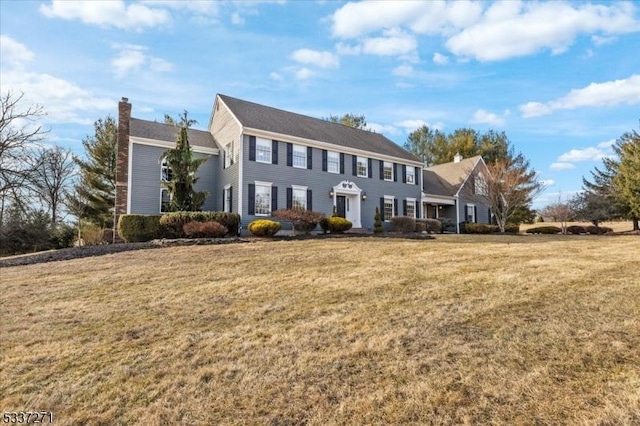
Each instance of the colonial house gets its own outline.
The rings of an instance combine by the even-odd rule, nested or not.
[[[209,158],[198,170],[199,180],[195,189],[209,192],[202,209],[236,212],[241,215],[243,229],[254,219],[269,217],[274,210],[285,208],[299,208],[317,211],[329,215],[335,212],[351,221],[354,229],[372,230],[377,206],[385,222],[398,215],[416,217],[450,217],[456,220],[488,221],[488,217],[476,207],[472,216],[465,214],[471,205],[461,189],[469,185],[458,181],[443,168],[440,172],[437,167],[425,169],[421,160],[380,134],[290,112],[219,94],[215,99],[208,131],[189,129],[188,136],[194,155]],[[118,152],[116,186],[116,221],[121,214],[157,214],[167,210],[169,198],[161,183],[171,178],[171,170],[159,160],[165,150],[175,147],[177,129],[172,125],[131,118],[131,104],[124,97],[119,104]],[[458,162],[453,168],[476,176],[479,162],[476,157]],[[432,182],[445,186],[447,191],[431,186]],[[457,213],[451,213],[450,206],[455,206]]]

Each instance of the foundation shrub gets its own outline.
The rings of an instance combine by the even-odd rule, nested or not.
[[[592,235],[597,235],[610,233],[614,232],[612,228],[600,226],[598,227],[591,225],[593,226],[586,226],[585,228],[586,232]]]
[[[415,231],[416,225],[416,221],[414,218],[405,216],[397,216],[392,218],[391,219],[391,227],[394,232],[407,233],[411,233]]]
[[[346,219],[341,217],[333,216],[328,218],[328,229],[330,233],[342,233],[351,229],[352,227],[352,223]]]
[[[443,224],[440,220],[436,219],[424,219],[426,231],[429,233],[441,233],[443,228]]]
[[[219,223],[228,229],[228,234],[237,235],[240,222],[240,216],[236,213],[208,211],[209,212],[173,212],[161,215],[160,222],[161,232],[163,238],[182,238],[186,237],[184,230],[184,225],[192,221],[203,222],[207,222],[214,221]]]
[[[201,222],[197,221],[192,221],[185,224],[183,228],[184,234],[189,238],[223,238],[228,232],[227,228],[218,222],[214,221]]]
[[[384,229],[383,224],[381,218],[380,212],[378,207],[377,206],[375,210],[374,221],[374,233],[378,234],[384,232]]]
[[[499,232],[499,227],[496,225],[483,224],[479,223],[474,223],[468,222],[465,226],[465,232],[469,234],[488,234],[492,233]]]
[[[118,234],[127,242],[143,242],[152,240],[161,237],[161,229],[160,222],[161,216],[157,215],[138,215],[133,214],[121,216],[118,225]],[[102,238],[102,230],[100,230],[101,234],[100,235]]]
[[[505,227],[505,233],[517,234],[520,233],[520,225],[518,224],[506,224]],[[496,232],[499,232],[499,226],[497,230]]]
[[[587,232],[584,226],[576,225],[571,225],[566,228],[567,234],[573,234],[575,235],[587,233]]]
[[[284,221],[291,222],[295,230],[307,234],[311,232],[321,221],[324,217],[324,214],[308,210],[298,209],[279,209],[272,213],[273,216]]]
[[[415,229],[414,231],[418,233],[426,232],[426,224],[424,219],[416,219],[416,224]]]
[[[562,232],[561,228],[554,226],[539,226],[537,227],[531,228],[526,231],[526,233],[533,234],[558,234]]]
[[[259,237],[271,237],[275,235],[281,228],[281,223],[266,219],[260,219],[254,221],[249,224],[248,229],[254,236]]]

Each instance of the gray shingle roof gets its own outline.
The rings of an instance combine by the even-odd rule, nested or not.
[[[353,128],[345,125],[286,111],[219,94],[219,98],[223,101],[245,128],[250,128],[317,141],[354,149],[362,150],[412,161],[419,161],[421,160],[381,134]]]
[[[179,127],[151,121],[132,118],[130,120],[130,136],[138,137],[156,140],[175,142],[179,131]],[[190,145],[209,148],[218,148],[210,132],[193,129],[188,129],[188,136]]]
[[[428,194],[439,195],[454,196],[460,188],[462,184],[481,158],[481,156],[476,156],[464,159],[457,163],[453,162],[428,167],[423,170],[424,192]]]
[[[435,172],[428,170],[423,170],[423,191],[427,194],[433,195],[448,196],[454,196],[457,191],[454,187],[439,177]]]

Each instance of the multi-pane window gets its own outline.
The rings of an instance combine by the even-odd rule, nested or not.
[[[270,214],[271,210],[271,185],[261,184],[255,183],[255,215],[261,215],[265,216]]]
[[[360,177],[368,177],[368,159],[363,157],[357,157],[357,176]]]
[[[226,212],[230,212],[232,211],[231,200],[232,195],[231,194],[231,187],[229,186],[224,188],[223,200],[224,202],[223,211]]]
[[[413,167],[406,167],[406,183],[410,184],[414,184],[415,182],[415,168]]]
[[[383,177],[385,181],[393,181],[393,172],[394,166],[393,168],[393,163],[387,162],[385,161],[383,164]]]
[[[168,182],[172,180],[172,171],[167,162],[166,158],[162,160],[161,165],[161,176],[160,178],[162,182]]]
[[[487,183],[482,174],[483,173],[479,173],[475,178],[475,193],[481,195],[488,195],[488,192]]]
[[[226,145],[224,152],[225,154],[225,162],[224,167],[227,168],[234,164],[234,146],[233,141]]]
[[[272,161],[272,142],[269,140],[258,138],[256,138],[256,162],[271,163]]]
[[[415,199],[407,199],[406,204],[406,216],[410,217],[415,218]]]
[[[471,204],[468,204],[466,207],[466,221],[472,223],[476,222],[475,217],[475,206]]]
[[[386,197],[384,199],[384,217],[385,221],[389,221],[394,215],[394,198]]]
[[[161,189],[160,198],[160,213],[169,212],[170,208],[170,198],[169,191],[166,189]]]
[[[307,149],[303,146],[297,145],[293,145],[293,167],[300,168],[307,168]]]
[[[298,187],[292,186],[292,208],[296,209],[307,210],[307,187]]]
[[[340,155],[338,152],[328,151],[327,154],[327,168],[328,172],[335,173],[339,173],[340,171]]]

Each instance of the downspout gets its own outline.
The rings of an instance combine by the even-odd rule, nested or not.
[[[459,204],[459,198],[458,194],[455,195],[456,215],[456,233],[459,234],[460,234],[460,228],[459,223],[460,225]]]

